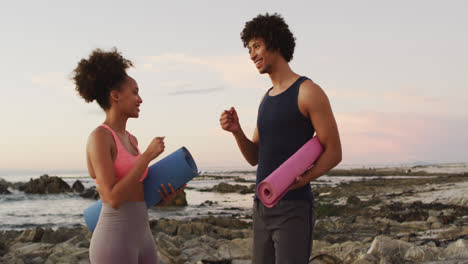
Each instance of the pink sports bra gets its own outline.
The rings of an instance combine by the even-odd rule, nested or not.
[[[135,156],[129,153],[121,143],[115,132],[106,124],[101,124],[101,126],[105,128],[111,132],[115,141],[117,149],[117,154],[116,158],[114,162],[114,167],[116,179],[117,182],[127,175],[127,174],[135,164],[137,160],[141,154],[133,139],[133,138],[127,130],[126,132],[129,136],[132,143],[138,151],[138,155]],[[140,180],[141,182],[146,178],[148,171],[147,167]],[[98,179],[95,179],[96,184]]]

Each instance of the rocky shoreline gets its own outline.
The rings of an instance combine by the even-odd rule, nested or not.
[[[445,177],[401,179],[379,179],[343,184],[337,187],[323,187],[314,189],[318,218],[315,226],[313,252],[311,263],[353,263],[357,264],[384,263],[468,263],[468,190],[468,176],[452,176]],[[215,216],[204,218],[185,220],[158,219],[149,222],[157,246],[161,264],[210,263],[227,263],[242,264],[250,263],[252,242],[251,215],[244,215],[238,219]],[[73,227],[54,230],[39,228],[20,231],[0,231],[0,263],[31,264],[48,263],[89,263],[88,251],[91,234],[86,227],[80,225]],[[446,196],[440,195],[443,190]]]

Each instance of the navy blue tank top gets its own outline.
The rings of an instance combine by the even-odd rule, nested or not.
[[[298,94],[300,85],[309,78],[302,76],[295,81],[287,90],[275,96],[270,96],[269,93],[273,87],[269,89],[260,105],[258,112],[257,126],[259,137],[259,156],[256,181],[257,186],[262,181],[292,155],[309,140],[313,137],[315,130],[310,120],[301,113],[298,106]],[[287,200],[312,200],[313,196],[311,189],[310,184],[306,184],[304,187],[294,190],[288,192],[282,199]],[[258,199],[257,194],[255,194],[255,199]]]

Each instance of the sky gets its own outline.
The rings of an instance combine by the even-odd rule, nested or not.
[[[245,23],[259,14],[279,12],[284,18],[296,38],[296,48],[290,67],[298,74],[307,76],[323,88],[329,98],[339,129],[343,151],[342,165],[401,164],[416,162],[443,163],[464,162],[468,160],[468,52],[468,1],[399,0],[391,1],[90,1],[20,1],[0,2],[0,58],[1,90],[0,169],[86,169],[85,148],[88,134],[104,120],[105,114],[96,103],[88,104],[77,95],[70,77],[79,60],[96,48],[107,50],[115,47],[127,58],[133,61],[135,67],[127,71],[138,83],[143,101],[139,118],[128,120],[127,129],[139,139],[139,147],[143,152],[154,136],[165,136],[166,150],[162,157],[183,146],[189,149],[200,169],[223,168],[251,168],[239,152],[233,136],[219,128],[219,118],[222,111],[233,106],[237,109],[243,129],[249,137],[253,134],[260,100],[271,84],[269,77],[258,73],[240,39],[240,33]]]

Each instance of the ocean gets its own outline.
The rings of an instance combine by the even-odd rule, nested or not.
[[[221,170],[207,170],[190,182],[185,189],[188,206],[182,207],[154,207],[148,210],[150,219],[166,218],[171,219],[189,219],[211,215],[233,217],[251,216],[251,209],[253,202],[253,194],[203,192],[202,189],[210,188],[221,182],[233,184],[249,185],[255,183],[255,171]],[[39,226],[55,228],[62,227],[71,227],[78,224],[85,225],[83,211],[96,201],[80,197],[78,193],[56,194],[29,194],[9,188],[12,194],[0,195],[0,230],[18,230],[32,228]],[[76,180],[80,180],[86,188],[96,185],[88,175],[86,171],[37,171],[15,170],[0,170],[0,177],[9,182],[25,182],[44,174],[51,176],[59,176],[71,186]],[[330,177],[326,175],[311,183],[313,188],[317,186],[335,186],[344,182],[366,180],[378,177],[344,177],[336,176]],[[246,180],[246,182],[235,182],[236,177]]]

